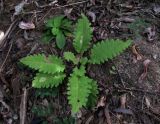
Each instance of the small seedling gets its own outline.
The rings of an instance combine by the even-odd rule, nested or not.
[[[74,30],[74,35],[73,46],[77,54],[75,55],[73,52],[69,51],[64,52],[64,59],[73,63],[74,67],[72,72],[69,77],[66,77],[65,82],[68,80],[67,91],[68,99],[70,106],[71,104],[72,111],[73,113],[77,113],[80,109],[81,108],[85,106],[91,107],[91,106],[95,105],[97,99],[98,91],[98,86],[96,80],[94,80],[87,76],[86,67],[89,64],[100,64],[111,59],[112,59],[121,53],[131,44],[131,40],[123,41],[118,39],[116,40],[111,39],[98,42],[91,47],[92,35],[93,29],[92,31],[91,25],[88,19],[85,15],[82,15],[82,18],[79,19],[76,25],[75,32]],[[36,88],[50,88],[59,86],[63,81],[66,75],[64,71],[65,70],[65,66],[63,62],[63,59],[58,57],[54,55],[45,56],[44,54],[40,54],[36,55],[31,55],[21,59],[20,61],[24,64],[28,66],[33,69],[38,70],[38,72],[34,79],[32,83],[32,86]],[[89,56],[84,56],[84,52],[86,52],[89,51]]]
[[[148,25],[149,27],[149,23],[148,23],[143,19],[139,19],[141,18],[138,19],[134,22],[130,24],[128,24],[128,27],[133,34],[136,39],[141,39],[141,35],[140,35],[144,30]]]
[[[61,49],[65,46],[66,40],[65,36],[70,35],[70,34],[72,30],[72,22],[66,18],[62,15],[60,16],[59,16],[49,19],[46,24],[46,30],[42,38],[42,41],[46,43],[49,43],[55,36],[56,42],[56,44],[59,49]]]

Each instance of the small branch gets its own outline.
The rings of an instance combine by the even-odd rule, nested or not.
[[[3,68],[8,58],[8,57],[13,45],[13,40],[10,46],[6,56],[1,66],[0,67],[0,74],[3,70]]]
[[[17,20],[15,21],[10,25],[5,34],[2,38],[1,40],[0,38],[0,48],[2,48],[4,44],[6,39],[10,33],[12,28],[14,27],[16,22],[17,22]]]
[[[24,95],[22,97],[20,107],[20,124],[25,124],[26,116],[26,107],[27,99],[28,91],[25,87],[24,90]]]

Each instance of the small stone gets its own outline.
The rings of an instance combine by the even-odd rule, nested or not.
[[[18,119],[18,115],[16,114],[14,114],[13,117],[14,120],[17,120]]]

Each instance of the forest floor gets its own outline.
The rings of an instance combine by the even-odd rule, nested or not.
[[[47,19],[62,14],[74,22],[84,13],[89,19],[94,29],[93,36],[93,41],[100,41],[106,39],[130,39],[133,41],[131,46],[123,53],[114,59],[100,65],[87,66],[88,75],[98,81],[99,94],[96,108],[90,109],[83,108],[78,114],[76,118],[76,124],[156,124],[160,124],[160,42],[159,38],[160,30],[160,3],[141,0],[74,0],[25,0],[26,2],[19,0],[0,0],[0,30],[5,33],[3,43],[0,41],[0,120],[0,124],[23,124],[23,120],[27,124],[75,124],[74,120],[71,116],[71,111],[66,98],[66,91],[65,85],[60,86],[59,89],[36,89],[32,88],[32,82],[35,72],[21,66],[19,60],[25,56],[39,53],[62,55],[64,51],[70,49],[70,46],[66,44],[64,49],[60,50],[56,47],[54,38],[50,45],[42,44],[41,40],[44,30],[44,24]],[[25,30],[18,26],[21,21],[35,24],[35,28],[30,30]],[[15,7],[19,7],[18,10],[15,11]]]

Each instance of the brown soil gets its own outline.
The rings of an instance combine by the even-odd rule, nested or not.
[[[53,95],[52,91],[50,96],[41,98],[36,96],[36,89],[31,87],[31,83],[34,76],[35,72],[27,68],[22,66],[19,62],[20,59],[28,55],[40,53],[53,54],[61,56],[65,50],[72,50],[71,46],[71,42],[68,38],[67,44],[63,50],[60,50],[56,47],[54,39],[50,45],[45,45],[41,43],[41,37],[44,31],[44,22],[49,18],[61,14],[63,14],[75,22],[80,17],[81,13],[85,13],[92,23],[92,27],[94,28],[94,34],[93,43],[102,40],[111,38],[128,39],[132,39],[133,43],[131,47],[127,49],[124,53],[112,60],[101,65],[91,65],[87,67],[88,75],[99,82],[98,83],[100,93],[98,97],[97,106],[101,101],[105,105],[92,109],[83,108],[76,116],[76,123],[80,124],[159,124],[160,122],[160,44],[159,40],[160,10],[160,4],[156,1],[149,1],[137,0],[136,2],[133,0],[88,0],[85,2],[79,2],[75,0],[60,0],[55,4],[50,5],[51,0],[40,1],[42,0],[28,0],[27,4],[25,4],[22,12],[14,16],[14,7],[20,4],[21,0],[1,0],[0,9],[0,30],[6,32],[13,23],[14,23],[6,37],[4,44],[0,48],[0,124],[19,124],[21,112],[26,112],[25,124],[54,124],[56,120],[60,120],[71,117],[70,107],[66,98],[66,92],[65,83],[60,87],[56,96]],[[38,112],[33,113],[33,106],[37,106],[50,107],[51,113],[45,116],[38,116]],[[26,31],[27,35],[18,26],[20,21],[32,22],[36,25],[35,29]],[[141,23],[139,27],[129,28],[129,24],[136,22],[137,19],[146,21]],[[26,104],[26,111],[23,110],[22,105],[25,100]],[[71,124],[71,122],[65,123],[56,122],[59,124]],[[137,55],[141,55],[141,59],[137,59]],[[144,63],[146,62],[150,62],[145,67]],[[66,67],[71,71],[72,66]],[[114,65],[115,70],[110,71]],[[23,95],[28,95],[26,100]],[[143,26],[146,22],[148,26]],[[94,14],[96,18],[94,22]]]

